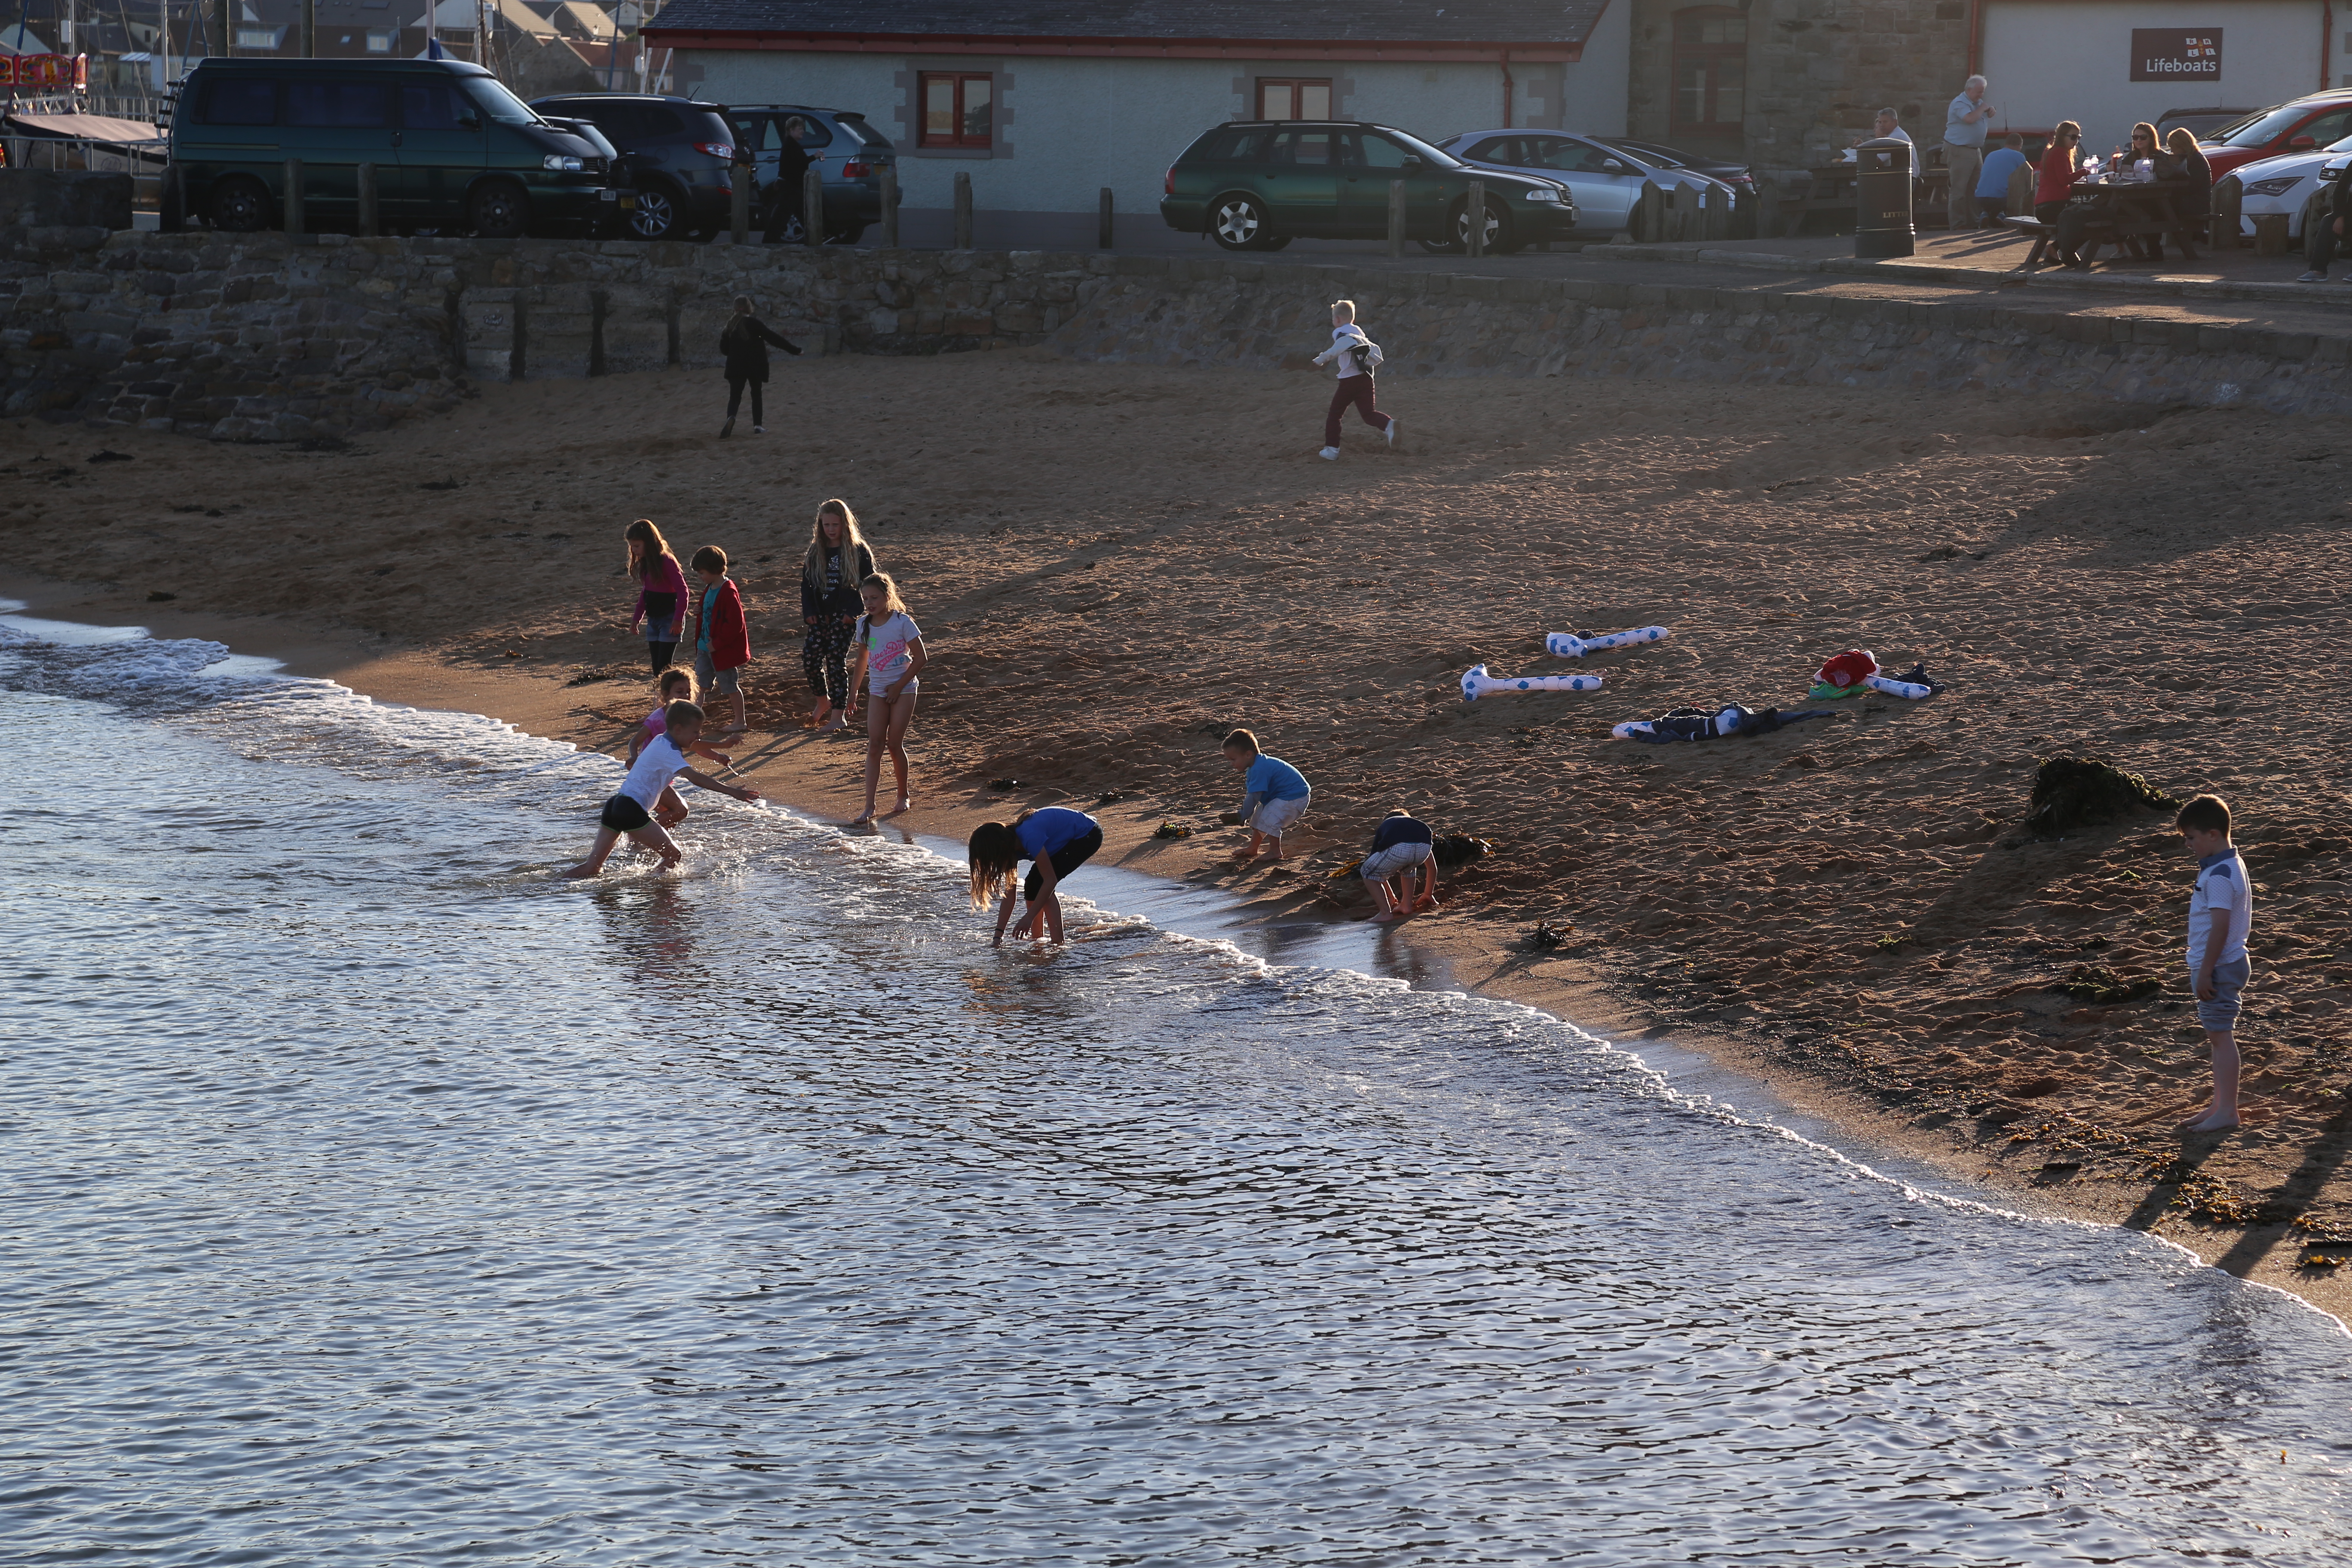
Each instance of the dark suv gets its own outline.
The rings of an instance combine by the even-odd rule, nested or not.
[[[857,112],[797,105],[735,105],[727,111],[740,146],[750,149],[757,167],[761,213],[768,203],[782,197],[791,215],[780,237],[788,242],[801,241],[801,191],[779,192],[776,184],[785,122],[797,116],[803,123],[800,145],[821,174],[827,241],[855,245],[867,226],[879,221],[882,170],[895,162],[894,145]]]
[[[1204,233],[1227,249],[1278,249],[1295,237],[1379,239],[1386,236],[1391,183],[1405,183],[1407,236],[1440,250],[1464,247],[1471,234],[1466,189],[1474,179],[1485,184],[1484,249],[1508,252],[1535,241],[1570,237],[1578,221],[1573,198],[1561,184],[1538,177],[1475,168],[1405,132],[1369,122],[1286,121],[1233,122],[1210,131],[1182,153],[1168,171],[1160,209],[1167,226],[1182,232]]]
[[[627,216],[628,233],[646,240],[679,239],[694,235],[713,236],[728,226],[731,211],[733,132],[722,106],[676,96],[614,94],[569,94],[534,99],[530,107],[545,114],[593,122],[622,155],[614,184],[625,182],[635,193],[635,207]]]

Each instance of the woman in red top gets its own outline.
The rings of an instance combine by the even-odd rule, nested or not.
[[[2040,163],[2032,214],[2038,222],[2055,225],[2065,209],[2074,184],[2082,176],[2080,151],[2081,129],[2077,123],[2067,120],[2057,126]],[[2062,227],[2057,237],[2061,261],[2071,268],[2084,266],[2074,247],[2079,239]]]

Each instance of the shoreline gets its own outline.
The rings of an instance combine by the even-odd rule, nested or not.
[[[2103,1184],[2040,1181],[2034,1166],[2005,1164],[1966,1139],[1913,1124],[1850,1080],[1790,1064],[1758,1039],[1674,1024],[1632,997],[1599,966],[1573,957],[1526,952],[1507,922],[1449,908],[1364,937],[1380,949],[1404,949],[1400,961],[1349,965],[1387,977],[1521,1005],[1549,1015],[1642,1058],[1672,1082],[1695,1076],[1720,1080],[1703,1091],[1723,1100],[1730,1083],[1763,1091],[1768,1117],[1812,1122],[1810,1136],[1874,1165],[1892,1159],[1969,1189],[1952,1195],[2037,1215],[2144,1231],[2219,1268],[2263,1228],[2210,1226]],[[561,670],[469,666],[440,650],[343,630],[321,631],[268,614],[225,614],[177,601],[152,605],[102,585],[0,574],[0,599],[24,603],[15,615],[222,642],[236,655],[276,660],[289,675],[333,680],[383,703],[487,715],[535,735],[617,755],[632,723],[605,720],[597,710],[642,705],[641,681],[568,685]],[[913,743],[915,809],[877,826],[906,836],[959,844],[978,824],[1032,805],[1066,805],[1095,814],[1106,831],[1100,865],[1153,879],[1172,891],[1223,898],[1234,914],[1342,932],[1363,925],[1317,901],[1307,872],[1220,871],[1213,862],[1241,838],[1240,829],[1212,829],[1182,840],[1154,839],[1158,821],[1198,811],[1137,795],[1104,803],[1048,790],[945,789],[926,794],[919,711]],[[758,729],[740,740],[736,774],[787,810],[842,827],[862,803],[863,746],[853,740]],[[2230,1273],[2295,1297],[2344,1325],[2352,1325],[2352,1279],[2308,1275],[2276,1261],[2294,1249],[2273,1239],[2262,1266]],[[1270,962],[1332,962],[1314,955],[1281,956],[1250,947]],[[1332,846],[1329,837],[1309,834],[1301,854]],[[1440,888],[1449,907],[1459,875]]]

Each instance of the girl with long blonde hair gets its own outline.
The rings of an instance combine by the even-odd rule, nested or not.
[[[801,594],[806,634],[803,662],[808,684],[816,700],[806,722],[813,727],[838,728],[849,706],[847,651],[862,605],[857,585],[875,572],[876,562],[848,503],[837,498],[825,500],[817,510],[801,575]]]
[[[649,520],[639,519],[625,528],[628,574],[641,584],[630,624],[633,634],[643,624],[652,672],[657,676],[669,667],[680,633],[686,608],[687,590],[681,567],[657,527]]]
[[[880,762],[887,750],[893,765],[898,793],[892,816],[911,809],[908,763],[903,741],[917,704],[920,673],[928,662],[919,626],[912,620],[893,580],[885,574],[867,575],[858,585],[866,613],[858,617],[853,634],[857,646],[856,665],[850,680],[848,712],[854,712],[860,680],[868,686],[867,751],[866,763],[866,808],[856,822],[875,821]]]

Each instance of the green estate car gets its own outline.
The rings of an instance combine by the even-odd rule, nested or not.
[[[1297,237],[1382,239],[1388,233],[1391,183],[1402,179],[1406,186],[1406,234],[1429,249],[1449,252],[1465,248],[1472,232],[1466,195],[1473,179],[1485,186],[1485,250],[1507,253],[1536,241],[1570,237],[1578,225],[1573,198],[1562,184],[1534,177],[1475,167],[1406,132],[1371,122],[1239,121],[1218,127],[1197,140],[1168,170],[1160,209],[1166,224],[1181,232],[1204,233],[1228,250],[1277,249]]]
[[[587,233],[619,211],[606,152],[575,132],[551,125],[478,65],[449,59],[214,58],[203,59],[184,82],[170,130],[170,158],[179,173],[182,210],[223,230],[251,233],[281,225],[287,160],[301,160],[304,226],[320,230],[354,227],[358,217],[359,167],[371,163],[376,170],[379,227],[383,233],[467,233],[494,239],[531,233]]]

